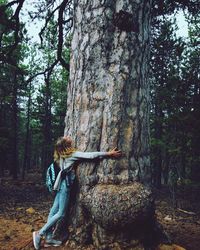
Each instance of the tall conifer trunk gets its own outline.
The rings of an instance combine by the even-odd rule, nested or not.
[[[143,249],[144,245],[151,245],[148,239],[154,219],[154,208],[151,190],[147,187],[150,183],[151,176],[150,171],[149,146],[149,101],[148,66],[151,0],[140,0],[94,1],[76,0],[74,4],[74,24],[70,68],[70,83],[68,87],[68,96],[66,120],[65,135],[71,135],[77,148],[83,151],[105,151],[117,147],[124,152],[124,156],[118,160],[111,159],[81,164],[77,171],[77,187],[76,200],[72,216],[72,238],[81,244],[93,244],[96,249],[136,249]]]
[[[13,94],[12,107],[13,116],[12,119],[12,126],[13,132],[12,130],[13,138],[13,149],[12,158],[12,162],[10,170],[10,174],[11,174],[14,180],[18,178],[18,167],[19,169],[18,162],[18,105],[17,101],[18,89],[18,83],[17,74],[15,70],[13,70],[13,89],[12,96]]]

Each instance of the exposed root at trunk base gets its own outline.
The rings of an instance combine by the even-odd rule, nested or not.
[[[77,210],[79,221],[76,217],[76,222],[71,239],[75,240],[78,245],[92,244],[95,248],[100,250],[107,249],[117,249],[150,250],[155,250],[160,243],[170,243],[169,237],[167,236],[162,227],[156,220],[155,215],[154,199],[151,190],[147,187],[140,183],[136,182],[128,185],[100,184],[96,185],[86,193],[81,195],[81,199],[79,199],[79,205]]]

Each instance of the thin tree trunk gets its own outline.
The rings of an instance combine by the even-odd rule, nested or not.
[[[153,164],[153,168],[154,172],[153,177],[153,183],[156,188],[161,188],[161,184],[162,166],[162,152],[161,145],[159,142],[156,146],[155,144],[154,154],[155,158]],[[158,91],[158,96],[155,98],[157,99],[155,107],[155,134],[154,136],[157,142],[161,141],[162,139],[162,124],[163,114],[161,106],[160,107],[161,102],[159,94],[159,92]]]
[[[27,107],[27,115],[26,132],[25,142],[24,153],[24,158],[22,170],[22,177],[23,181],[25,177],[25,172],[27,168],[28,162],[31,160],[27,157],[31,156],[29,155],[30,149],[29,151],[30,135],[30,119],[31,103],[31,91],[32,85],[30,81],[29,88],[28,102]]]
[[[5,137],[6,134],[5,123],[6,119],[6,115],[5,108],[2,101],[1,100],[0,109],[0,131],[2,135],[3,133]],[[6,151],[5,146],[6,145],[1,145],[1,149],[0,160],[1,164],[0,165],[0,177],[3,177],[4,176],[4,172],[6,164],[6,159],[7,151],[6,153],[7,149]],[[2,142],[0,143],[2,144]]]
[[[32,130],[30,127],[29,130],[30,128],[29,133],[29,145],[28,149],[27,164],[27,169],[30,170],[33,165],[32,164],[32,160],[31,162],[32,156],[32,149],[33,151],[32,146]]]
[[[169,173],[169,166],[170,158],[169,154],[167,150],[165,150],[164,158],[164,162],[162,172],[163,180],[163,184],[167,185],[168,181]]]
[[[43,129],[44,133],[44,137],[43,154],[43,159],[42,163],[43,171],[43,177],[45,176],[46,170],[47,167],[50,162],[52,157],[51,152],[52,141],[51,130],[51,97],[50,78],[50,73],[46,73],[48,74],[45,77],[45,110],[44,125]]]
[[[12,165],[10,169],[10,172],[14,180],[18,178],[18,112],[17,95],[18,87],[17,80],[17,76],[16,71],[14,71],[13,84],[13,101],[12,105],[13,117],[13,138],[13,146],[12,161]]]

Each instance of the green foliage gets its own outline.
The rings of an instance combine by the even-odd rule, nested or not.
[[[17,141],[17,152],[20,170],[24,171],[36,166],[42,168],[46,167],[44,158],[52,158],[53,143],[57,137],[63,134],[64,126],[64,119],[66,108],[66,88],[68,80],[68,72],[59,65],[56,65],[49,75],[47,69],[56,60],[57,52],[57,24],[51,19],[43,36],[43,42],[42,46],[36,43],[31,43],[24,25],[20,22],[20,39],[16,47],[12,52],[12,57],[16,65],[22,70],[14,78],[17,71],[16,66],[11,66],[9,61],[1,62],[0,73],[0,99],[1,103],[0,110],[0,145],[1,165],[0,174],[3,174],[5,170],[17,164],[13,164],[13,146],[14,136]],[[13,14],[12,8],[9,7],[4,10],[4,14],[1,18],[1,30],[2,32],[0,53],[9,53],[9,50],[15,41],[15,35],[13,29],[8,26]],[[63,58],[69,62],[69,50],[67,43],[63,46]],[[13,120],[14,118],[14,112],[17,116],[17,132],[14,126]],[[17,95],[13,94],[13,89],[17,89]],[[13,106],[16,100],[17,111]],[[0,4],[2,7],[2,3],[7,3],[7,1],[1,1]],[[47,87],[47,78],[49,79]]]
[[[175,164],[178,168],[182,177],[194,178],[200,181],[200,176],[191,173],[197,173],[197,169],[200,164],[199,157],[200,153],[198,145],[200,137],[199,129],[200,121],[200,115],[199,80],[199,74],[200,70],[199,57],[199,21],[198,14],[194,16],[189,14],[187,18],[189,25],[189,38],[185,40],[176,37],[176,28],[175,21],[166,16],[164,18],[154,19],[154,24],[153,36],[151,70],[152,74],[151,81],[151,97],[152,101],[151,118],[151,155],[153,172],[157,173],[162,171],[164,165],[169,169]],[[153,178],[160,178],[160,175],[155,174]]]

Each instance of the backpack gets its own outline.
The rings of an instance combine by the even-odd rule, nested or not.
[[[52,193],[53,191],[54,184],[58,174],[60,170],[60,168],[56,162],[52,162],[54,163],[51,163],[49,167],[47,168],[46,175],[46,185],[48,190]]]

